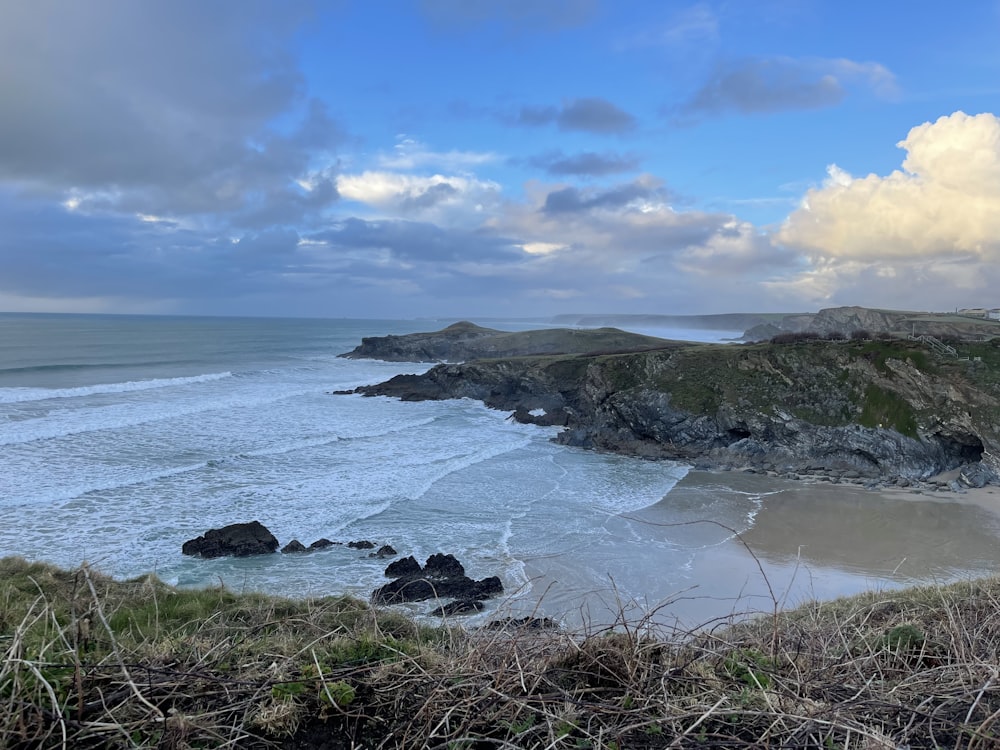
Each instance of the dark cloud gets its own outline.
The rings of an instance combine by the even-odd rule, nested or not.
[[[569,155],[556,151],[534,157],[529,160],[530,165],[543,169],[551,175],[562,176],[572,175],[596,177],[631,171],[638,168],[640,161],[638,157],[628,154],[585,152]]]
[[[551,30],[582,25],[593,17],[598,6],[598,0],[498,0],[420,0],[420,7],[423,13],[433,21],[444,25],[460,27],[491,22],[503,23],[520,31],[533,30]]]
[[[683,108],[689,113],[717,113],[735,110],[743,114],[796,109],[814,109],[835,105],[844,98],[845,92],[837,79],[829,75],[806,69],[790,60],[778,59],[751,59],[719,65],[712,76]]]
[[[542,211],[549,215],[571,213],[586,212],[596,209],[617,209],[622,208],[637,200],[664,202],[670,200],[673,196],[669,191],[657,184],[652,184],[647,180],[639,180],[620,185],[601,191],[583,191],[574,187],[567,187],[548,193]]]
[[[637,123],[635,117],[605,99],[597,97],[588,97],[565,100],[561,107],[524,105],[513,116],[508,113],[500,112],[496,113],[497,118],[506,123],[521,126],[535,127],[555,124],[561,131],[578,131],[606,135],[621,134],[635,129]]]
[[[523,106],[514,119],[516,124],[526,126],[542,126],[550,124],[557,121],[560,115],[560,110],[553,106]]]
[[[334,228],[309,235],[308,239],[324,242],[336,250],[388,250],[399,259],[433,261],[510,261],[522,257],[518,241],[483,230],[448,229],[429,223],[400,220],[369,221],[357,218],[351,218],[338,223]]]
[[[733,111],[743,114],[753,114],[789,110],[818,109],[838,105],[848,94],[846,84],[860,82],[880,96],[890,98],[895,95],[895,78],[889,70],[876,63],[860,63],[845,59],[798,59],[774,57],[770,58],[748,58],[718,63],[708,81],[679,109],[682,115],[718,114]]]
[[[459,190],[449,183],[443,182],[434,184],[421,193],[417,195],[403,199],[400,204],[400,209],[405,211],[422,210],[432,208],[440,203],[459,194]]]
[[[80,196],[81,208],[178,214],[215,212],[252,213],[259,198],[278,196],[290,208],[296,205],[294,184],[308,168],[310,153],[335,147],[345,136],[320,103],[305,99],[305,84],[287,47],[294,32],[309,13],[309,3],[294,1],[277,5],[261,0],[240,3],[238,13],[226,4],[181,0],[168,3],[136,3],[125,0],[96,0],[85,4],[40,0],[31,3],[0,3],[0,100],[18,102],[0,111],[0,180],[59,196],[72,187]],[[272,123],[278,118],[300,122],[299,126],[276,131]],[[327,203],[337,197],[328,190],[322,194]],[[310,203],[298,202],[300,216]]]
[[[636,122],[634,117],[606,100],[599,98],[580,98],[566,102],[557,119],[558,128],[567,131],[583,131],[602,134],[611,134],[627,132],[635,128]]]

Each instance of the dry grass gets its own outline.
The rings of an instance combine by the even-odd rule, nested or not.
[[[1000,578],[867,595],[793,610],[710,632],[665,632],[645,623],[581,634],[513,627],[474,631],[420,627],[402,617],[344,597],[295,602],[260,596],[237,596],[223,590],[177,591],[152,578],[116,583],[90,570],[62,571],[17,559],[0,559],[0,748],[265,747],[348,748],[719,748],[752,747],[873,749],[942,747],[975,750],[1000,746]]]

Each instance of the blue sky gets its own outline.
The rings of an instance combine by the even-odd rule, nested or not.
[[[996,0],[961,3],[780,0],[693,2],[618,0],[338,0],[334,2],[41,0],[0,5],[0,310],[385,317],[541,316],[567,312],[678,313],[811,310],[843,304],[938,310],[1000,304],[1000,14]]]

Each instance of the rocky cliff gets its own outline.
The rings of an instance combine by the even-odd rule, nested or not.
[[[744,333],[744,339],[750,341],[766,340],[780,333],[812,332],[826,334],[834,333],[848,335],[855,331],[862,330],[880,334],[890,334],[902,337],[909,335],[927,335],[949,339],[986,338],[1000,335],[1000,321],[949,313],[934,313],[888,310],[858,307],[825,308],[817,313],[791,314],[753,326]]]
[[[793,472],[850,472],[866,477],[920,479],[966,464],[970,483],[998,480],[992,456],[1000,453],[1000,346],[968,344],[967,360],[938,360],[919,343],[900,341],[815,341],[784,345],[675,345],[654,351],[624,354],[483,360],[459,365],[440,365],[421,376],[406,375],[357,390],[367,395],[386,395],[412,400],[471,397],[498,409],[511,410],[520,421],[565,426],[556,439],[562,443],[641,456],[679,459],[706,466],[747,466]]]
[[[363,338],[361,344],[350,352],[338,355],[347,358],[379,359],[388,361],[421,362],[465,361],[487,357],[514,357],[526,355],[632,351],[662,347],[671,343],[662,339],[623,331],[614,328],[582,329],[559,328],[516,332],[509,332],[481,327],[463,320],[439,331],[413,334]]]

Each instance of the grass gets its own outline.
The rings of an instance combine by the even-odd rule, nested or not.
[[[11,748],[194,748],[198,747],[395,748],[641,748],[821,747],[840,748],[957,747],[982,750],[1000,743],[1000,681],[995,660],[1000,643],[1000,578],[870,594],[826,603],[814,603],[734,625],[680,632],[641,622],[582,634],[505,628],[471,631],[420,627],[405,618],[344,597],[297,601],[218,590],[180,591],[149,577],[118,583],[86,568],[68,572],[10,557],[0,561],[0,746]]]

